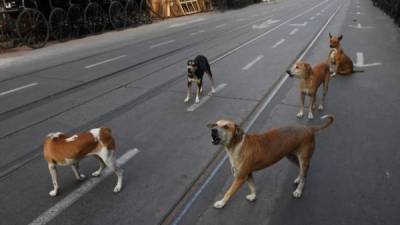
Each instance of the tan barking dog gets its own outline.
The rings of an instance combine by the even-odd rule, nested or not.
[[[355,72],[362,72],[361,70],[359,71],[355,71],[353,67],[353,63],[351,59],[344,52],[341,46],[340,42],[344,36],[340,35],[339,37],[333,36],[329,33],[330,41],[330,46],[331,50],[328,57],[329,62],[332,69],[334,73],[332,74],[334,75],[338,74],[343,75],[349,75]]]
[[[300,168],[298,176],[293,182],[298,186],[293,193],[293,197],[297,198],[301,197],[305,183],[305,180],[315,145],[314,135],[316,131],[322,130],[332,124],[335,116],[327,115],[320,118],[327,118],[330,120],[323,125],[315,126],[289,126],[272,129],[263,134],[245,134],[233,121],[225,120],[220,120],[213,124],[207,125],[211,129],[212,143],[215,145],[220,145],[224,146],[229,158],[234,176],[234,180],[229,189],[225,194],[223,199],[214,203],[215,208],[223,208],[234,193],[235,194],[243,183],[247,182],[250,190],[250,194],[246,196],[246,200],[253,201],[256,199],[256,192],[252,174],[253,172],[267,167],[277,162],[286,156],[291,161],[295,163]]]
[[[319,87],[323,84],[323,94],[321,102],[317,109],[322,111],[324,106],[325,99],[328,89],[330,78],[330,74],[329,65],[324,63],[317,64],[312,68],[310,64],[300,61],[295,66],[293,72],[288,70],[287,72],[291,77],[294,76],[300,79],[300,84],[299,82],[300,90],[300,109],[297,115],[298,118],[302,118],[304,114],[304,101],[306,95],[310,96],[311,100],[309,106],[308,119],[313,119],[314,117],[313,112],[315,108],[316,100],[316,95]]]
[[[117,184],[114,189],[114,192],[119,192],[122,187],[123,171],[117,167],[115,157],[115,143],[113,138],[111,135],[111,130],[107,128],[98,128],[72,136],[67,136],[60,132],[48,134],[44,142],[44,157],[47,162],[54,188],[53,190],[49,192],[50,196],[55,196],[58,194],[59,186],[57,180],[57,176],[56,165],[71,165],[74,174],[77,180],[82,180],[86,177],[79,172],[79,161],[87,155],[94,155],[100,161],[100,168],[91,175],[94,176],[99,176],[104,168],[104,164],[112,170],[117,175],[118,179]]]

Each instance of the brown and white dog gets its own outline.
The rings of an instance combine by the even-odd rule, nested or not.
[[[104,164],[111,169],[116,175],[118,179],[117,184],[114,189],[114,192],[118,192],[122,189],[123,170],[117,167],[115,156],[115,142],[111,134],[111,130],[108,128],[97,128],[89,131],[77,134],[72,136],[68,136],[60,132],[48,134],[44,141],[44,159],[48,162],[48,166],[52,180],[54,189],[48,193],[51,196],[57,196],[59,189],[56,167],[58,165],[71,165],[74,174],[77,180],[81,181],[86,177],[79,172],[79,161],[83,158],[88,155],[96,156],[100,163],[100,166],[98,170],[92,173],[92,176],[99,176],[104,168]]]
[[[298,118],[302,118],[304,114],[304,101],[306,95],[310,96],[311,100],[309,106],[308,119],[313,119],[314,117],[313,112],[315,108],[316,100],[316,95],[319,88],[323,83],[323,94],[321,102],[317,109],[322,111],[323,109],[328,88],[331,75],[330,70],[328,64],[324,63],[317,64],[313,67],[309,64],[302,61],[296,63],[293,71],[288,70],[287,73],[292,77],[294,76],[300,79],[299,85],[300,91],[300,109],[297,115]]]
[[[252,174],[253,172],[267,167],[279,161],[285,156],[300,168],[298,176],[293,182],[298,186],[293,193],[293,197],[297,198],[301,197],[305,183],[305,179],[310,164],[310,160],[314,151],[315,143],[314,135],[316,131],[322,130],[334,122],[334,116],[330,115],[324,115],[322,119],[327,118],[330,120],[322,125],[314,126],[289,126],[271,129],[263,134],[245,134],[237,124],[229,120],[220,120],[215,123],[207,125],[211,130],[212,143],[215,145],[220,145],[224,146],[229,158],[234,176],[234,180],[230,187],[221,200],[214,203],[214,208],[220,208],[224,207],[232,195],[236,193],[243,183],[247,182],[250,190],[250,194],[246,196],[246,200],[253,201],[256,199],[256,191]]]
[[[343,37],[343,35],[338,36],[334,36],[329,33],[330,41],[329,39],[331,51],[329,52],[328,61],[330,65],[330,67],[333,72],[332,76],[337,75],[335,74],[344,75],[349,75],[356,72],[364,72],[361,70],[354,70],[354,66],[352,60],[345,53],[342,48],[340,43]]]

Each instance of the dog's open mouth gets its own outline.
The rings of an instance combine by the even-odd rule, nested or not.
[[[217,145],[221,142],[221,139],[217,137],[213,137],[212,140],[212,144]]]
[[[211,135],[212,139],[212,144],[217,145],[221,142],[221,140],[217,134],[213,132],[212,133]]]

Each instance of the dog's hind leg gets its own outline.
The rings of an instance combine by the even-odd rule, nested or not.
[[[80,173],[79,170],[79,162],[74,162],[71,166],[74,174],[77,180],[80,181],[84,180],[85,179],[85,175]]]
[[[49,195],[52,196],[56,196],[58,193],[59,187],[57,179],[57,175],[56,164],[54,163],[48,163],[48,166],[52,181],[53,185],[53,190],[49,192]]]
[[[250,194],[246,196],[246,199],[250,201],[254,201],[256,198],[256,191],[253,177],[252,173],[250,173],[247,180],[248,186],[250,190]]]
[[[310,96],[311,102],[310,100],[309,106],[308,119],[310,120],[314,119],[313,110],[314,112],[316,101],[316,94],[314,94]]]
[[[297,156],[299,163],[299,174],[297,178],[295,179],[294,183],[298,185],[296,189],[293,193],[293,197],[296,198],[300,198],[302,194],[304,188],[306,175],[307,175],[308,170],[312,152],[313,152],[314,145],[313,142],[310,146],[310,144],[300,147]]]
[[[103,161],[99,156],[95,155],[96,158],[98,159],[100,167],[99,165],[99,169],[92,173],[92,177],[93,176],[95,177],[100,176],[101,172],[103,171],[104,167],[105,166]]]
[[[329,78],[331,77],[327,76],[323,82],[323,94],[320,105],[318,106],[318,110],[322,111],[324,108],[326,95],[327,95],[329,83]]]
[[[215,93],[216,91],[214,82],[211,71],[210,70],[205,72],[207,75],[211,83],[212,89],[212,93]]]
[[[102,149],[98,155],[104,161],[105,165],[109,168],[116,174],[117,178],[118,178],[117,183],[114,189],[114,192],[118,192],[122,189],[123,171],[122,169],[118,168],[113,150],[109,150],[105,148],[103,149]]]

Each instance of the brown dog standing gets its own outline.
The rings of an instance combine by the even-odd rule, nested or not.
[[[227,153],[233,170],[234,180],[228,191],[224,195],[223,199],[214,203],[215,208],[223,208],[234,193],[235,194],[243,183],[247,182],[250,190],[250,194],[246,196],[246,200],[253,201],[257,198],[252,173],[267,167],[277,162],[286,156],[291,161],[295,163],[300,168],[298,176],[293,182],[298,186],[293,193],[293,197],[297,198],[301,197],[305,183],[305,179],[310,164],[310,160],[314,151],[315,143],[314,135],[316,131],[322,130],[332,124],[335,116],[327,115],[320,118],[328,118],[330,121],[318,126],[289,126],[271,129],[263,134],[245,134],[237,124],[229,120],[220,120],[215,123],[207,125],[211,130],[212,143],[215,145],[220,145],[224,146]]]
[[[293,72],[289,70],[287,72],[291,77],[294,76],[300,79],[300,84],[299,82],[300,90],[300,109],[297,115],[298,118],[302,118],[304,114],[304,101],[306,95],[310,96],[311,100],[309,106],[308,120],[314,118],[313,112],[315,108],[317,91],[321,84],[323,84],[323,94],[321,102],[317,109],[322,111],[324,106],[325,99],[328,89],[330,78],[330,74],[329,65],[325,63],[321,63],[316,65],[312,68],[310,64],[301,61],[296,64]]]
[[[362,72],[362,70],[354,70],[353,62],[352,61],[344,52],[341,46],[340,41],[342,40],[343,36],[343,35],[337,36],[339,37],[333,36],[329,33],[330,41],[330,46],[331,50],[328,57],[329,64],[333,71],[333,76],[337,74],[344,75],[349,75],[355,72]]]

